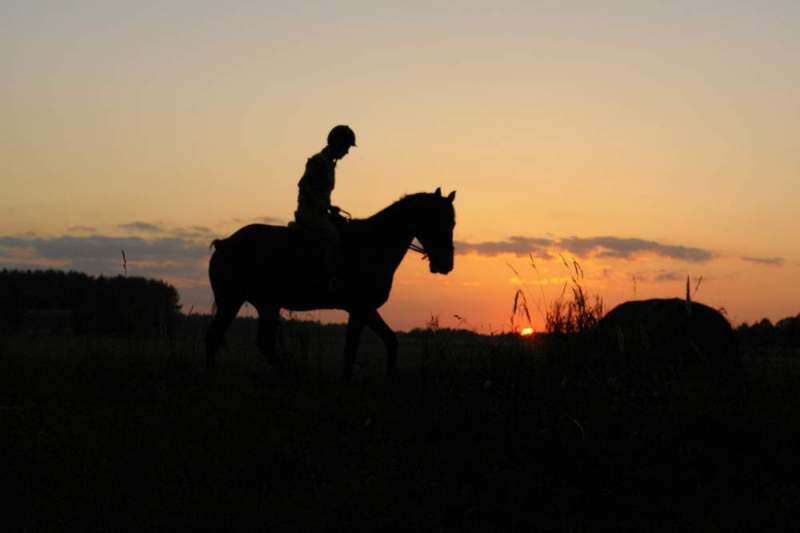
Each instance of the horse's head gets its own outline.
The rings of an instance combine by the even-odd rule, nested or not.
[[[442,196],[440,187],[432,194],[422,195],[425,200],[420,210],[416,225],[415,236],[422,245],[428,257],[430,272],[446,274],[452,271],[454,262],[453,231],[455,224],[455,213],[453,204],[455,196],[455,190],[447,196]]]

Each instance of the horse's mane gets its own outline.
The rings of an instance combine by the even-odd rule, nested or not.
[[[359,222],[376,221],[384,218],[388,215],[394,214],[397,210],[419,202],[428,197],[433,196],[431,193],[419,192],[420,193],[415,193],[403,195],[397,200],[391,204],[372,215],[366,218],[352,220],[355,222]]]

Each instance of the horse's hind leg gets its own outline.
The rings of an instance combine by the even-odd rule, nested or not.
[[[257,305],[257,310],[259,314],[259,321],[257,337],[257,345],[259,349],[274,369],[280,373],[282,369],[281,361],[276,350],[276,331],[280,321],[280,317],[279,308],[262,305]]]
[[[344,357],[342,376],[342,382],[350,382],[352,378],[352,372],[355,359],[364,325],[363,317],[360,313],[350,312],[349,320],[347,324]]]
[[[236,316],[243,302],[218,302],[216,312],[206,332],[206,358],[208,375],[213,378],[216,371],[215,356],[217,349],[223,340],[224,334],[227,329]]]

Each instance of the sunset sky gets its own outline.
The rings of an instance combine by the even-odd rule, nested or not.
[[[122,273],[121,249],[127,253],[129,274],[163,278],[180,288],[184,310],[207,311],[212,303],[206,275],[209,242],[255,220],[286,224],[296,207],[297,185],[307,157],[318,151],[333,124],[350,124],[359,143],[338,166],[333,202],[361,218],[373,214],[407,192],[457,190],[456,262],[450,276],[432,275],[417,254],[409,254],[397,274],[393,294],[381,312],[392,327],[406,331],[437,315],[441,325],[489,332],[507,329],[515,290],[527,292],[535,329],[542,329],[544,308],[558,297],[569,274],[560,257],[582,264],[585,289],[602,297],[607,309],[627,299],[683,296],[686,276],[703,279],[694,298],[725,310],[733,324],[800,313],[800,5],[797,1],[459,2],[152,2],[4,0],[0,12],[0,268],[69,268],[105,276]],[[343,320],[344,314],[314,314],[314,319]]]

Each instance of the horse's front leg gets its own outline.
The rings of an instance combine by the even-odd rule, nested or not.
[[[389,327],[376,310],[372,310],[367,316],[367,323],[372,330],[382,339],[387,351],[387,358],[386,379],[390,380],[397,376],[396,363],[398,345],[397,336],[393,330]]]
[[[365,324],[364,317],[361,313],[355,312],[350,312],[346,332],[342,381],[349,382],[352,378],[352,371],[362,331]]]
[[[263,305],[255,305],[259,315],[257,338],[257,346],[263,355],[278,374],[283,373],[283,368],[280,356],[276,350],[276,331],[280,321],[280,310],[276,307]]]

